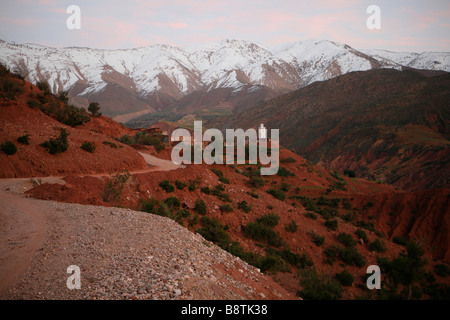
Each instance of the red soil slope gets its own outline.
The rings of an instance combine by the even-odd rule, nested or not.
[[[11,141],[17,146],[17,152],[13,155],[7,155],[1,151],[0,156],[0,178],[6,178],[10,177],[59,176],[73,174],[84,174],[138,170],[147,168],[145,161],[133,148],[118,142],[113,139],[123,134],[133,134],[134,130],[126,128],[106,117],[90,117],[90,121],[80,126],[72,127],[63,124],[45,114],[38,108],[31,108],[26,104],[29,99],[43,93],[37,87],[22,80],[3,74],[2,81],[9,79],[20,86],[22,91],[14,100],[3,99],[0,105],[0,143]],[[60,128],[65,128],[69,133],[68,139],[69,147],[67,151],[59,154],[51,155],[40,144],[59,135]],[[80,147],[86,141],[95,143],[96,148],[94,153],[83,151]],[[29,145],[18,143],[16,138],[29,134]],[[116,144],[117,149],[103,143],[106,141]],[[48,96],[49,101],[57,103],[55,98]]]

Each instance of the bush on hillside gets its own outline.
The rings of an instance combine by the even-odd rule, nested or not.
[[[60,135],[54,139],[50,138],[49,140],[42,143],[40,145],[47,149],[47,151],[51,154],[63,153],[63,152],[67,151],[69,144],[68,146],[68,141],[67,136],[68,138],[69,134],[65,128],[60,128]]]
[[[16,153],[17,152],[17,148],[15,144],[14,143],[10,141],[6,141],[0,145],[0,149],[6,154],[8,155],[12,155]]]

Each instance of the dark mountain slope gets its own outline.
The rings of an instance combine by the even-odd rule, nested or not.
[[[237,114],[211,122],[209,127],[228,128],[243,128],[254,127],[263,122],[269,128],[279,128],[281,144],[295,150],[303,156],[312,161],[342,172],[346,169],[355,171],[358,176],[384,181],[409,191],[443,187],[448,187],[450,178],[448,167],[448,161],[450,154],[449,130],[450,108],[450,73],[431,77],[414,70],[399,71],[387,69],[381,69],[362,72],[353,72],[327,81],[317,82],[289,94],[281,96]]]

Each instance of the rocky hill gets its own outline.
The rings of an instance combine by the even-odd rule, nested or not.
[[[293,149],[306,158],[314,162],[339,171],[350,170],[358,176],[389,183],[402,189],[411,191],[435,188],[445,188],[450,186],[448,163],[450,153],[449,128],[450,74],[432,76],[413,70],[400,71],[388,69],[382,69],[351,73],[323,82],[317,82],[306,87],[263,103],[239,113],[225,118],[213,120],[208,126],[222,128],[241,128],[256,127],[262,122],[269,128],[279,128],[281,144]]]

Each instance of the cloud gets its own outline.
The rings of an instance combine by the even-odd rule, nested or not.
[[[188,24],[184,22],[152,22],[151,25],[152,25],[165,28],[178,29],[184,29],[188,27]]]
[[[4,23],[7,25],[9,24],[17,26],[30,26],[34,24],[36,24],[40,21],[38,19],[28,18],[16,18],[4,17],[0,17],[0,21],[1,21],[3,25]]]

